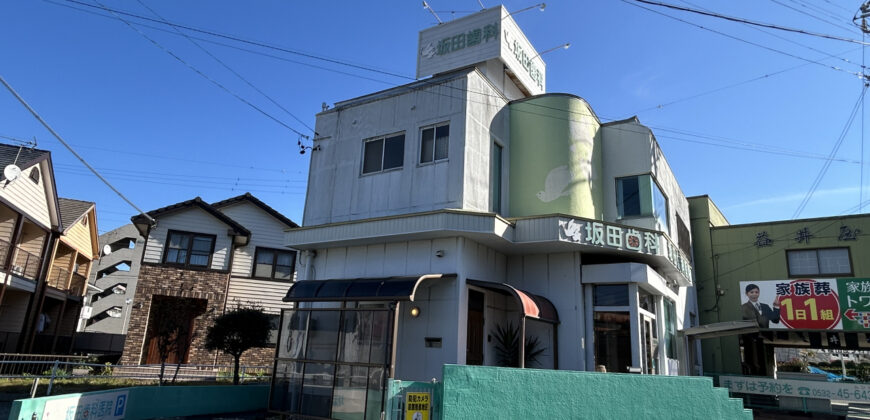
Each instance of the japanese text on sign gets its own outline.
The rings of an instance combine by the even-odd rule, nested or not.
[[[634,228],[610,225],[595,221],[587,221],[570,220],[566,221],[559,221],[559,239],[582,244],[591,245],[638,252],[648,254],[666,256],[671,263],[688,279],[692,279],[692,266],[689,260],[678,247],[657,232],[643,231]]]
[[[429,420],[429,415],[431,403],[431,395],[426,392],[408,392],[406,395],[405,420]]]
[[[870,385],[850,383],[790,380],[779,380],[771,378],[735,376],[719,376],[719,386],[726,388],[735,393],[773,395],[812,398],[818,398],[862,402],[870,402]]]
[[[94,420],[110,420],[123,419],[126,414],[126,405],[129,391],[117,391],[48,400],[44,406],[42,420],[53,420],[57,419],[68,420],[77,420],[81,419]]]

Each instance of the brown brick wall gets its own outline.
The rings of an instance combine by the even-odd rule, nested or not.
[[[189,353],[188,364],[215,364],[217,353],[205,351],[204,342],[206,331],[214,316],[222,314],[225,306],[227,285],[229,280],[229,273],[200,270],[190,270],[174,267],[146,264],[142,264],[140,271],[134,301],[131,306],[130,319],[123,352],[120,363],[126,365],[144,364],[145,338],[153,296],[158,295],[207,300],[205,313],[197,317],[194,323],[192,344]]]
[[[242,354],[240,362],[241,366],[267,366],[271,368],[273,366],[276,348],[252,348]],[[227,354],[219,354],[217,364],[231,366],[233,363],[233,357]]]

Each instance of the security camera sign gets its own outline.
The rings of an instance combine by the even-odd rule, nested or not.
[[[429,420],[430,416],[429,416],[431,405],[431,394],[427,392],[408,392],[406,395],[405,416],[405,420]]]

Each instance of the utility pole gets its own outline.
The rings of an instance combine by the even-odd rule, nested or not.
[[[853,22],[862,32],[862,41],[866,40],[866,35],[870,33],[870,26],[868,26],[868,17],[870,17],[870,0],[866,0],[860,7],[853,18]],[[859,189],[859,202],[858,213],[862,213],[864,204],[863,196],[864,166],[864,122],[866,118],[864,110],[864,104],[867,98],[862,98],[861,109],[861,146],[860,150],[861,154],[861,167]],[[863,84],[862,89],[867,89],[870,85],[870,76],[865,65],[865,59],[866,45],[862,45],[861,80]]]

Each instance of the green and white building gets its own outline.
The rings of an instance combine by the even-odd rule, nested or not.
[[[284,311],[270,409],[325,418],[356,412],[351,418],[379,418],[387,378],[426,381],[440,378],[443,364],[512,365],[520,367],[675,375],[697,372],[693,346],[678,338],[678,331],[697,325],[688,203],[652,132],[635,118],[602,124],[586,101],[574,94],[546,93],[546,65],[504,7],[498,6],[420,32],[417,59],[419,81],[341,102],[317,115],[303,225],[285,234],[285,245],[299,250],[298,280],[284,299],[295,303],[294,309]],[[506,346],[501,343],[504,333],[516,333],[526,345]]]
[[[870,350],[870,261],[866,258],[870,253],[870,215],[865,214],[732,225],[707,195],[689,198],[701,324],[720,325],[719,334],[710,333],[711,338],[702,340],[704,370],[706,374],[744,374],[772,376],[775,372],[774,348],[798,348],[822,350]],[[748,301],[746,290],[751,285],[759,286],[760,294],[758,301],[778,312],[778,322],[771,321],[765,326],[752,318],[745,327],[743,307]]]

